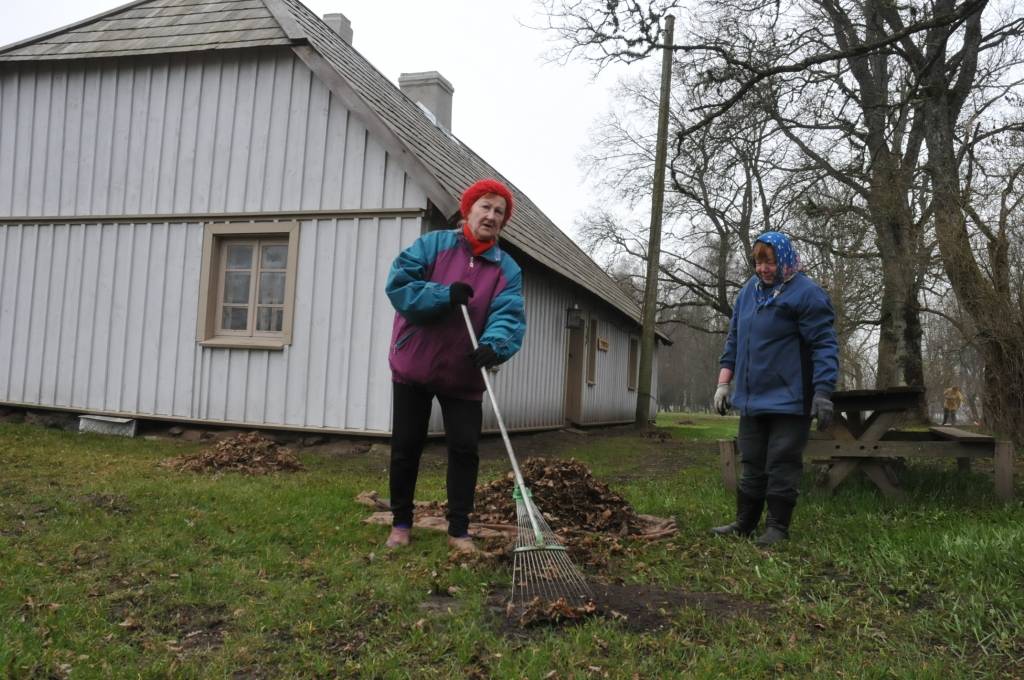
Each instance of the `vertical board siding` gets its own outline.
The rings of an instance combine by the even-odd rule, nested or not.
[[[0,224],[0,341],[7,350],[0,355],[0,400],[77,409],[263,424],[373,431],[390,430],[390,377],[386,363],[392,313],[382,290],[390,260],[422,232],[420,218],[309,221],[301,224],[293,344],[281,352],[203,348],[195,343],[203,225],[195,223],[127,224],[67,224],[56,218],[87,215],[426,207],[428,198],[368,131],[288,49],[202,55],[196,54],[68,63],[5,65],[0,72],[0,217],[52,217],[54,224]]]
[[[390,374],[387,357],[392,313],[383,291],[391,258],[421,233],[420,218],[305,220],[300,226],[293,344],[282,351],[207,348],[195,345],[203,228],[201,223],[38,225],[0,225],[0,334],[10,350],[0,360],[0,401],[87,410],[244,423],[379,432],[390,430]],[[353,258],[346,257],[348,244],[353,244]]]
[[[583,423],[596,423],[632,420],[635,415],[637,391],[628,389],[629,341],[631,337],[638,337],[638,329],[627,326],[621,318],[598,308],[591,308],[589,312],[590,318],[598,320],[598,337],[608,341],[608,351],[596,351],[596,361],[595,384],[583,387]],[[587,351],[594,340],[590,336],[585,338]]]
[[[506,425],[510,429],[555,428],[564,426],[564,383],[566,372],[566,310],[574,301],[573,287],[535,265],[520,261],[523,266],[523,283],[527,322],[527,331],[521,351],[496,372],[490,374],[497,401]],[[498,426],[489,399],[484,395],[484,430],[496,430]],[[433,433],[441,433],[444,429],[439,406],[435,399],[430,428]]]
[[[392,258],[422,233],[421,218],[318,219],[301,222],[292,345],[281,351],[206,348],[195,343],[204,225],[184,219],[158,223],[80,223],[73,216],[213,213],[217,212],[425,208],[427,195],[367,129],[287,48],[262,50],[0,66],[0,217],[44,218],[33,224],[0,223],[0,401],[71,409],[242,423],[385,433],[391,428],[391,387],[387,356],[393,313],[383,288]],[[492,378],[504,416],[511,429],[558,427],[563,424],[566,363],[565,309],[587,295],[541,267],[522,261],[528,328],[523,350]],[[599,354],[599,390],[584,389],[587,421],[630,419],[636,394],[625,389],[629,333],[608,327],[613,352]],[[485,429],[497,428],[489,402],[485,402]],[[440,413],[434,413],[432,429],[441,430]]]
[[[316,220],[303,222],[300,230],[295,322],[292,345],[280,352],[214,348],[201,349],[201,384],[209,386],[203,393],[204,418],[295,427],[326,428],[383,433],[390,429],[390,374],[387,357],[392,316],[383,291],[391,256],[419,236],[421,227],[419,218]]]
[[[55,63],[4,64],[0,71],[0,217],[32,217],[261,211],[365,209],[427,206],[423,190],[407,190],[410,181],[398,162],[288,48],[208,54],[193,54]]]
[[[166,417],[384,433],[390,430],[391,389],[387,355],[393,314],[383,290],[391,259],[421,233],[420,218],[305,220],[300,227],[293,344],[282,351],[206,348],[195,345],[203,232],[201,223],[0,225],[0,340],[12,349],[0,362],[0,401]],[[530,264],[523,273],[528,329],[522,351],[491,377],[507,424],[512,430],[562,426],[566,353],[565,309],[576,301],[572,286]],[[584,413],[587,423],[631,418],[636,394],[626,389],[629,333],[602,319],[599,332],[610,341],[610,352],[598,352],[598,385],[586,388]],[[484,427],[496,429],[496,420],[487,401]],[[432,429],[442,431],[440,413],[434,413]]]
[[[12,329],[10,348],[0,365],[9,369],[0,374],[0,396],[4,401],[79,409],[188,417],[188,400],[174,407],[174,386],[182,381],[191,382],[191,365],[181,361],[176,339],[179,326],[185,326],[194,338],[199,277],[185,276],[179,255],[186,250],[198,254],[203,225],[35,224],[0,226],[0,242],[4,246],[3,295],[0,307],[0,327]],[[18,302],[8,306],[7,291]],[[17,263],[6,256],[17,253]]]

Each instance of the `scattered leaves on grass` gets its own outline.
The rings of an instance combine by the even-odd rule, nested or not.
[[[304,470],[303,466],[291,451],[280,446],[272,440],[256,432],[250,432],[236,435],[218,442],[211,447],[196,453],[188,454],[164,461],[160,465],[180,471],[209,472],[229,471],[252,475],[260,475],[282,471],[288,472]]]
[[[28,595],[23,602],[22,608],[27,611],[33,611],[43,609],[51,611],[56,611],[63,606],[59,603],[48,603],[36,601],[35,599]]]
[[[548,624],[558,625],[565,623],[575,623],[598,614],[597,606],[591,601],[578,606],[569,604],[565,598],[559,598],[554,601],[547,601],[536,598],[521,608],[517,608],[510,603],[506,611],[507,615],[511,618],[515,618],[520,626],[525,627]]]

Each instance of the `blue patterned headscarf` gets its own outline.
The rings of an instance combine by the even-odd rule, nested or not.
[[[777,267],[775,281],[771,286],[767,286],[759,280],[758,282],[756,299],[759,306],[768,305],[782,290],[786,284],[803,268],[799,256],[788,237],[780,232],[769,231],[758,236],[755,242],[762,242],[770,246],[774,253]]]
[[[803,268],[798,254],[791,241],[787,236],[780,232],[769,231],[760,235],[754,242],[763,242],[772,247],[777,264],[776,283],[787,282],[793,278]],[[779,281],[779,272],[783,277]]]

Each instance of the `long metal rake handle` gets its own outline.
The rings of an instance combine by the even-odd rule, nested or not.
[[[486,368],[481,366],[480,372],[485,384],[486,390],[492,405],[514,474],[517,487],[527,510],[528,517],[538,545],[544,544],[543,534],[536,518],[536,509],[525,483],[511,444]],[[466,305],[460,305],[462,313],[474,350],[478,348],[478,341]]]

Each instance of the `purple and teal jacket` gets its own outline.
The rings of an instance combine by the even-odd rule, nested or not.
[[[480,343],[490,345],[503,363],[520,349],[526,328],[521,269],[513,259],[496,244],[479,256],[474,256],[460,229],[427,232],[398,255],[391,266],[386,285],[386,293],[396,311],[390,349],[390,365],[394,382],[420,385],[438,394],[469,400],[481,400],[485,386],[479,370],[474,367],[469,355],[473,348],[461,312],[450,304],[450,284],[460,281],[470,285],[475,292],[468,305],[469,314]]]

